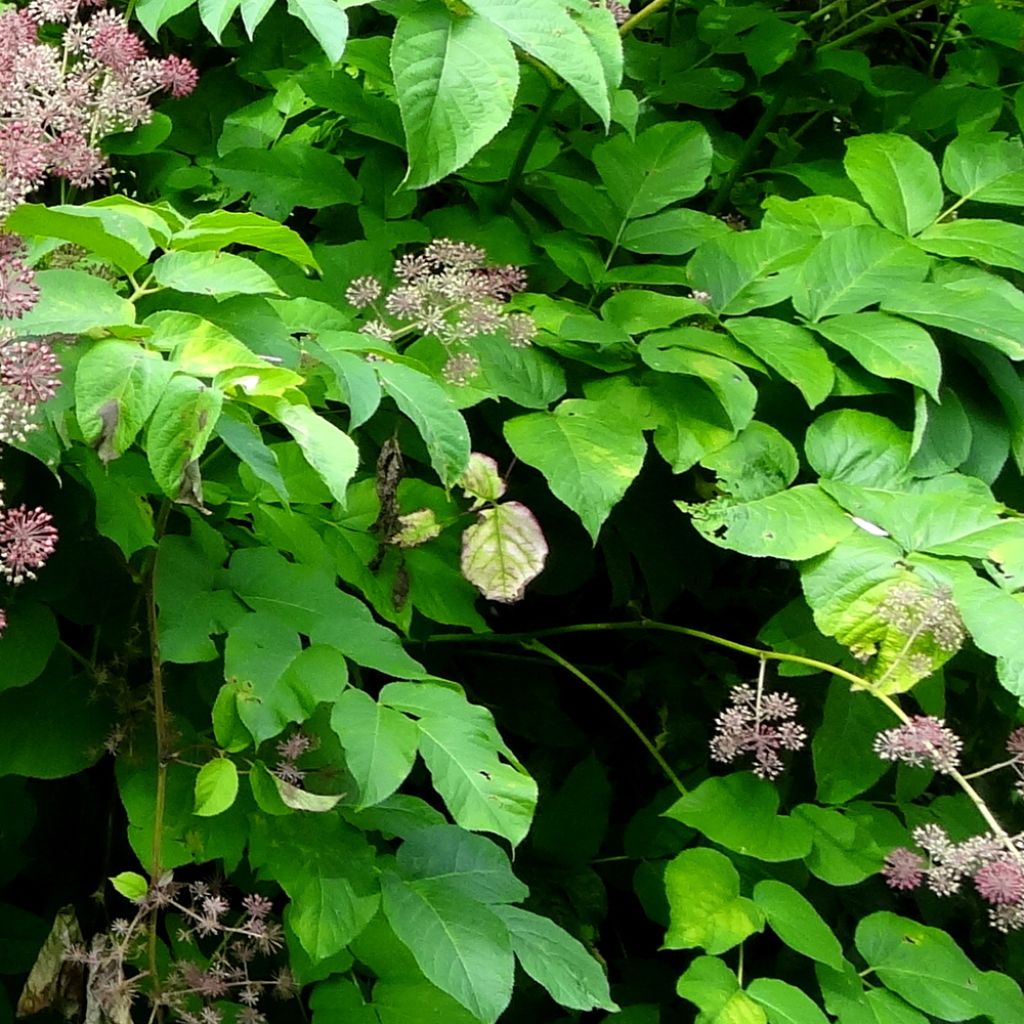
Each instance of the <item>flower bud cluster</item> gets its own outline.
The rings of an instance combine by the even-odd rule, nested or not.
[[[439,238],[427,246],[422,253],[402,256],[394,264],[393,272],[399,283],[387,291],[378,277],[364,276],[351,281],[345,297],[357,309],[370,309],[375,317],[363,325],[362,332],[391,343],[413,334],[433,337],[443,344],[449,355],[443,372],[450,383],[467,384],[480,367],[477,357],[468,349],[473,339],[482,335],[502,334],[514,348],[531,344],[537,328],[528,314],[504,311],[503,305],[512,295],[525,289],[526,275],[520,266],[485,266],[486,252],[477,246]]]
[[[62,178],[76,186],[88,186],[109,176],[109,167],[97,144],[106,135],[133,129],[151,118],[150,98],[160,90],[181,97],[192,91],[198,78],[195,68],[184,58],[150,59],[141,39],[130,30],[121,14],[101,8],[103,0],[31,0],[27,7],[0,12],[0,221],[50,176]],[[62,26],[56,45],[40,37],[43,26]]]
[[[781,773],[784,766],[779,754],[780,750],[797,751],[806,744],[806,731],[793,720],[799,705],[792,696],[783,692],[763,693],[746,684],[734,686],[730,694],[730,705],[716,717],[715,732],[710,744],[711,757],[715,760],[729,763],[745,755],[752,755],[754,763],[753,773],[763,779],[773,779]]]
[[[926,767],[942,773],[949,773],[957,769],[962,742],[957,735],[945,726],[944,720],[930,716],[917,715],[901,726],[880,732],[875,738],[873,750],[883,760],[902,762],[915,767]]]
[[[933,592],[908,584],[899,583],[891,587],[878,609],[878,614],[880,618],[911,638],[930,637],[937,647],[948,653],[955,653],[963,643],[966,634],[963,624],[949,588],[941,587]]]
[[[882,873],[890,887],[901,890],[915,890],[924,883],[937,896],[949,896],[959,892],[964,881],[970,879],[979,895],[989,906],[989,921],[994,928],[1004,933],[1024,927],[1024,834],[1015,836],[1007,841],[989,833],[973,836],[962,842],[954,842],[938,824],[928,824],[914,829],[911,836],[922,853],[903,847],[892,850],[886,857]]]

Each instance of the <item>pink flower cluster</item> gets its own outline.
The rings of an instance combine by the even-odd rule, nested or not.
[[[97,145],[105,135],[133,129],[151,118],[150,98],[160,90],[181,97],[194,89],[198,77],[195,68],[184,58],[170,57],[162,60],[148,57],[143,42],[129,29],[120,13],[96,9],[104,0],[32,0],[26,8],[0,12],[0,220],[43,183],[47,176],[63,178],[75,186],[87,186],[105,178],[110,171]],[[58,46],[39,38],[43,25],[64,26]]]
[[[728,763],[747,755],[752,756],[754,774],[763,779],[773,779],[781,773],[784,766],[779,754],[780,750],[797,751],[806,743],[806,731],[793,720],[798,708],[797,701],[790,695],[782,692],[764,693],[745,684],[734,686],[730,693],[730,705],[716,717],[715,734],[710,743],[711,757],[715,760]]]

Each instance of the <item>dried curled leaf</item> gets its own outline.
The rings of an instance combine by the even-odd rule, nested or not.
[[[17,1018],[30,1016],[47,1009],[55,1009],[69,1020],[80,1015],[85,1002],[84,966],[66,961],[65,954],[70,947],[82,945],[82,933],[73,907],[69,905],[58,911],[50,932],[39,953],[19,998],[16,1011]]]
[[[434,509],[424,508],[398,517],[397,522],[399,529],[390,537],[390,542],[404,548],[415,547],[435,538],[441,533],[441,526],[437,521]]]
[[[472,452],[466,469],[458,482],[467,496],[475,499],[474,509],[482,504],[496,501],[505,493],[506,485],[499,472],[497,462],[491,457],[478,452]]]
[[[527,584],[542,571],[549,549],[543,533],[531,511],[519,502],[508,502],[480,512],[476,523],[463,533],[461,568],[463,575],[479,589],[484,596],[496,601],[511,603],[521,599]]]

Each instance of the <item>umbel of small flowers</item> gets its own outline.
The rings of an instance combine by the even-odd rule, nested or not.
[[[988,810],[978,805],[995,830],[955,843],[941,826],[933,823],[914,828],[911,835],[919,851],[904,847],[894,849],[886,856],[882,874],[888,884],[897,890],[914,890],[924,884],[938,896],[957,894],[968,879],[988,906],[990,924],[1001,932],[1024,928],[1024,833],[1008,836]],[[942,721],[928,716],[916,716],[897,728],[883,731],[875,738],[875,750],[881,757],[950,774],[956,773],[962,742]],[[971,787],[968,780],[1008,767],[1013,769],[1020,790],[1024,776],[1024,727],[1010,734],[1006,746],[1010,758],[968,776],[957,776],[964,786]]]
[[[0,480],[0,574],[9,584],[18,585],[35,577],[35,571],[41,568],[55,549],[57,538],[57,531],[52,522],[52,517],[41,508],[30,508],[24,505],[8,509],[3,506],[2,494],[4,485]],[[0,607],[0,637],[7,628],[7,613]]]
[[[225,1001],[236,1005],[229,1019],[242,1024],[266,1024],[262,1004],[268,993],[286,999],[298,989],[287,967],[276,970],[269,979],[256,972],[284,946],[281,925],[272,919],[272,901],[256,894],[246,895],[234,910],[226,897],[200,881],[186,886],[167,875],[137,902],[134,917],[114,920],[108,932],[95,936],[88,948],[80,945],[66,950],[65,960],[84,966],[89,972],[88,990],[101,1019],[128,1020],[131,1005],[149,973],[132,969],[130,965],[142,951],[151,914],[175,910],[184,919],[176,937],[179,944],[190,948],[194,956],[173,962],[166,977],[150,988],[157,993],[153,1000],[185,1024],[222,1024]],[[212,952],[202,952],[202,939],[213,946]]]
[[[756,689],[746,684],[734,686],[729,695],[729,706],[716,717],[714,735],[710,743],[710,754],[714,760],[730,763],[744,756],[753,757],[753,773],[762,779],[775,779],[782,771],[784,766],[780,755],[781,750],[797,751],[806,743],[806,731],[793,720],[798,708],[795,698],[783,692],[763,693],[765,664],[762,660]]]
[[[503,309],[509,298],[524,289],[527,277],[520,266],[486,266],[486,252],[478,246],[442,238],[429,243],[421,253],[404,255],[396,260],[392,271],[398,283],[387,290],[379,278],[365,275],[350,282],[345,297],[354,308],[371,310],[374,318],[364,324],[361,331],[386,342],[395,343],[417,335],[436,338],[448,352],[443,376],[452,384],[467,384],[479,368],[479,360],[470,350],[472,340],[482,335],[503,335],[514,348],[530,345],[537,331],[530,315]]]
[[[88,186],[109,176],[109,167],[97,143],[111,133],[128,131],[151,118],[150,98],[161,90],[182,97],[194,89],[199,75],[188,60],[174,56],[159,60],[148,56],[143,41],[130,30],[121,14],[103,8],[103,0],[33,0],[24,8],[0,12],[0,221],[51,175],[77,186]],[[55,45],[40,37],[44,25],[63,26]]]

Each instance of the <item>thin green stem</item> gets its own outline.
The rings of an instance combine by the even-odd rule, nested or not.
[[[637,26],[668,4],[671,0],[652,0],[648,4],[639,11],[629,17],[619,28],[620,37],[624,37]]]
[[[637,737],[674,787],[684,796],[687,792],[686,788],[657,748],[635,721],[614,699],[591,678],[570,662],[536,639],[522,642],[522,646],[526,649],[535,651],[545,656],[572,674],[604,701]]]
[[[904,19],[917,11],[934,5],[934,0],[919,0],[919,2],[903,9],[899,12],[873,21],[869,24],[836,39],[831,40],[819,48],[819,53],[839,48],[863,36],[871,33],[884,26],[894,24]]]
[[[879,7],[886,6],[891,0],[877,0],[865,7],[855,11],[848,17],[828,29],[827,35],[834,35],[841,31],[854,21],[862,17],[866,16]]]
[[[511,203],[514,191],[520,182],[533,149],[550,118],[561,93],[561,88],[557,81],[553,84],[546,78],[549,91],[535,113],[533,120],[520,145],[497,203],[497,208],[502,211],[507,210]]]
[[[964,778],[970,780],[982,777],[1008,767],[1021,764],[1021,756],[1019,755],[1010,759],[990,765],[989,767],[964,775]]]
[[[775,95],[766,107],[751,133],[747,138],[740,152],[710,204],[708,212],[713,215],[720,213],[728,201],[733,187],[741,175],[745,172],[762,141],[781,111],[789,96],[791,85],[785,82],[779,88]]]
[[[940,55],[944,46],[946,37],[962,5],[961,0],[956,0],[949,15],[942,24],[933,41],[931,57],[928,66],[928,74],[933,76]]]

